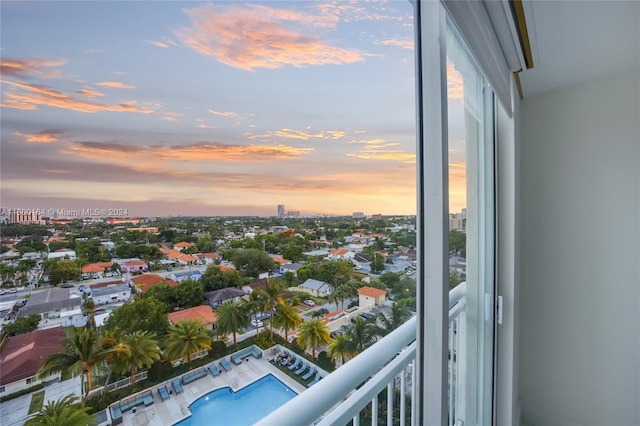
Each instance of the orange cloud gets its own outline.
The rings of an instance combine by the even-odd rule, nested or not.
[[[100,82],[96,84],[99,86],[126,89],[133,89],[136,87],[129,85],[127,85],[121,82],[115,81],[103,81],[105,82]]]
[[[110,162],[119,162],[128,158],[135,160],[144,157],[147,162],[160,161],[170,162],[175,161],[201,162],[206,161],[252,162],[272,161],[276,159],[293,159],[313,151],[313,148],[297,148],[281,144],[273,145],[232,145],[210,142],[188,145],[166,146],[138,146],[116,143],[77,142],[68,149],[62,151],[63,154],[78,156],[89,159]]]
[[[87,88],[76,91],[78,94],[85,97],[92,98],[104,96],[104,93]]]
[[[363,145],[361,151],[354,153],[349,153],[345,155],[348,157],[370,160],[387,160],[407,162],[411,162],[415,161],[415,153],[404,151],[396,148],[400,144],[396,142],[389,142],[382,139],[371,139],[369,140],[361,140],[348,142],[351,144],[358,144]]]
[[[256,68],[278,69],[288,65],[299,67],[311,65],[322,65],[352,63],[362,61],[365,55],[355,50],[331,46],[315,37],[296,32],[275,21],[302,21],[301,14],[275,9],[263,6],[245,8],[233,7],[222,13],[214,11],[212,7],[194,8],[186,11],[192,20],[192,26],[175,31],[176,36],[187,46],[201,54],[214,57],[219,61],[227,65],[250,71]]]
[[[336,140],[346,135],[344,131],[332,130],[312,132],[285,128],[282,129],[273,131],[269,131],[259,135],[254,135],[246,134],[250,139],[268,138],[274,137],[290,139],[308,140],[313,138],[324,139],[332,139]]]
[[[447,68],[447,77],[448,95],[448,99],[453,100],[464,100],[464,87],[463,80],[462,76],[459,71],[455,69],[454,65],[448,63]]]
[[[61,73],[58,71],[45,70],[42,68],[49,68],[61,66],[65,64],[67,60],[57,59],[32,59],[18,60],[5,58],[0,60],[0,74],[5,77],[21,77],[35,75],[43,77],[60,77]]]
[[[66,94],[44,86],[14,82],[5,80],[0,80],[2,83],[24,91],[23,93],[6,93],[7,102],[1,106],[16,109],[36,110],[38,106],[47,106],[87,113],[94,113],[102,111],[119,112],[132,112],[146,114],[150,114],[156,111],[150,108],[141,108],[137,106],[135,101],[128,101],[113,105],[89,102],[76,99]]]
[[[41,132],[33,133],[29,133],[15,132],[14,135],[24,137],[27,143],[50,143],[58,141],[58,135],[62,132],[56,131],[43,131]]]

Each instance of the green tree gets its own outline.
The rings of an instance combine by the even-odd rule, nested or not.
[[[165,335],[169,326],[167,315],[169,312],[169,306],[163,302],[150,298],[143,298],[136,296],[135,298],[126,302],[118,309],[112,311],[104,326],[107,330],[119,330],[124,333],[132,333],[139,330],[147,331],[159,336]]]
[[[71,280],[76,280],[80,278],[81,268],[76,261],[68,259],[61,259],[52,262],[49,267],[49,277],[51,284],[59,284]]]
[[[171,287],[167,282],[163,281],[150,288],[144,293],[139,296],[142,298],[151,298],[166,304],[172,307],[178,306],[177,302],[176,297],[175,287]]]
[[[372,256],[372,259],[370,265],[371,271],[374,273],[378,273],[384,271],[385,260],[384,257],[380,253],[374,252]]]
[[[217,306],[215,310],[218,319],[217,326],[217,331],[219,335],[226,335],[232,332],[233,336],[234,344],[238,343],[236,333],[249,326],[250,320],[250,316],[248,311],[238,302],[228,301]]]
[[[14,322],[8,324],[4,327],[3,332],[8,336],[13,336],[30,332],[37,330],[37,328],[41,319],[40,315],[37,314],[26,317],[21,317],[17,318]]]
[[[378,316],[381,325],[379,328],[379,334],[386,335],[390,333],[399,327],[407,321],[412,315],[408,308],[402,304],[394,303],[391,308],[390,315],[387,317],[384,313],[380,313]]]
[[[94,329],[73,327],[67,330],[67,336],[63,344],[64,348],[64,352],[53,354],[47,357],[38,372],[38,378],[43,379],[54,373],[66,371],[70,372],[74,376],[81,375],[85,391],[85,395],[82,402],[85,403],[92,388],[92,375],[96,367],[105,360],[109,354],[124,351],[121,346],[115,346],[104,349],[100,342],[100,338]]]
[[[119,372],[124,373],[129,372],[131,375],[131,383],[135,385],[136,373],[143,368],[149,368],[155,360],[160,359],[160,349],[154,335],[146,331],[139,330],[132,333],[126,334],[122,337],[121,343],[127,348],[121,352],[115,357],[114,366]]]
[[[262,272],[269,272],[275,270],[275,263],[269,255],[263,251],[258,249],[242,249],[236,251],[233,255],[231,260],[237,269],[244,272],[247,276],[256,277]]]
[[[170,327],[167,338],[167,343],[165,347],[164,354],[169,360],[174,361],[179,358],[186,358],[189,364],[193,354],[204,349],[211,349],[211,337],[207,331],[203,327],[203,323],[199,320],[184,320]]]
[[[223,271],[218,265],[209,265],[203,275],[201,276],[200,281],[203,285],[204,291],[207,292],[219,289],[231,287],[240,287],[241,281],[239,271],[235,270],[227,270]]]
[[[288,342],[288,333],[289,331],[297,328],[302,322],[302,318],[294,307],[282,301],[276,306],[276,310],[271,321],[272,326],[283,329],[285,333],[285,338]]]
[[[347,334],[349,338],[353,343],[358,354],[365,349],[370,346],[375,342],[377,334],[377,328],[373,321],[364,319],[360,316],[356,316],[353,326],[348,330]]]
[[[0,263],[0,275],[2,278],[3,284],[9,281],[13,281],[14,276],[15,278],[16,269],[13,267],[9,265],[2,263]]]
[[[449,248],[450,254],[454,255],[458,255],[462,257],[466,257],[466,233],[454,230],[449,230]]]
[[[204,294],[203,285],[198,281],[188,279],[179,283],[173,290],[177,306],[181,308],[189,308],[201,305],[204,300]]]
[[[85,407],[78,403],[78,397],[71,395],[67,395],[55,401],[48,401],[40,410],[27,420],[25,426],[83,426],[96,424],[96,415],[88,413],[90,407]]]
[[[303,247],[291,243],[286,245],[282,253],[282,257],[293,262],[297,262],[304,259],[303,251]]]
[[[339,359],[341,362],[343,364],[350,359],[357,355],[358,352],[356,348],[355,344],[347,335],[343,333],[339,333],[331,339],[328,350],[328,354],[331,360],[335,362]]]
[[[265,288],[256,290],[259,294],[260,306],[262,312],[266,314],[266,313],[273,315],[275,310],[278,305],[281,298],[282,292],[282,287],[279,281],[275,280],[270,280],[272,281],[267,281]],[[270,335],[273,339],[273,325],[270,321],[269,329],[270,327]]]
[[[313,357],[315,358],[316,350],[325,344],[329,343],[331,339],[329,329],[325,323],[318,319],[310,319],[312,320],[305,321],[300,325],[296,342],[302,349],[306,350],[311,349]]]

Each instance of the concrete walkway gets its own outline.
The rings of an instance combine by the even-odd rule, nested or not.
[[[16,426],[23,425],[28,417],[28,412],[33,393],[30,393],[8,401],[0,403],[0,423],[3,426]],[[44,405],[49,401],[55,401],[67,395],[72,394],[81,397],[81,380],[79,376],[64,381],[52,383],[44,387],[45,394]]]

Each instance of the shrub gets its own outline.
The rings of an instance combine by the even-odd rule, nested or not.
[[[215,358],[219,358],[227,354],[227,346],[224,341],[220,340],[214,340],[212,343],[212,347],[210,353],[213,357],[215,360]]]
[[[335,370],[335,363],[329,358],[327,352],[323,351],[318,354],[317,362],[319,367],[329,372],[331,372]]]

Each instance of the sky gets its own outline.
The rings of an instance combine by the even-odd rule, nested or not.
[[[302,214],[416,214],[415,153],[415,79],[413,41],[413,9],[409,1],[269,2],[117,2],[113,1],[15,2],[1,1],[1,90],[0,205],[5,208],[37,209],[47,211],[114,209],[129,216],[178,216],[276,215],[278,203]],[[465,202],[452,199],[451,211],[459,211]]]

